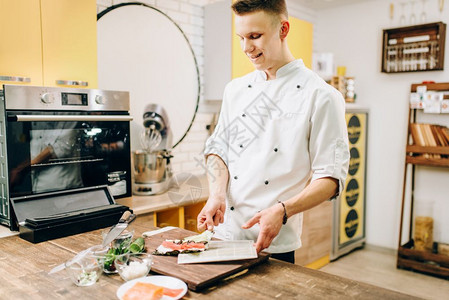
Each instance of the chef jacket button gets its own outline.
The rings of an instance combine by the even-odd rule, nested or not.
[[[299,85],[295,86],[299,89],[301,86]]]
[[[232,207],[231,205],[230,210],[232,210],[233,212],[234,208],[233,205]]]
[[[266,184],[264,185],[268,185],[269,183],[269,181],[267,179],[264,183]]]
[[[276,152],[278,151],[278,148],[275,148],[273,149],[275,153]]]
[[[238,178],[238,176],[234,176],[234,179],[237,180]]]
[[[238,146],[241,148],[243,148],[243,145],[241,144]]]
[[[248,88],[251,88],[252,87],[250,83],[248,86]]]
[[[242,117],[246,117],[246,114],[244,113],[243,112]]]

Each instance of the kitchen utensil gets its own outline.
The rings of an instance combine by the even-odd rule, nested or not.
[[[103,246],[104,247],[110,243],[122,233],[128,226],[131,222],[135,220],[136,216],[136,215],[131,213],[130,211],[126,211],[122,216],[119,221],[116,225],[112,227],[110,231],[104,239],[102,244]]]
[[[410,25],[415,25],[416,23],[416,16],[414,12],[414,7],[415,1],[413,0],[411,2],[410,0],[411,8],[410,23]]]
[[[154,152],[150,153],[145,151],[138,151],[133,152],[134,164],[134,179],[136,183],[157,183],[162,181],[165,174],[167,161],[163,151]]]
[[[141,133],[141,141],[144,149],[133,152],[134,166],[134,179],[133,192],[137,195],[151,195],[163,193],[169,189],[172,175],[171,166],[170,162],[172,145],[172,135],[165,109],[161,106],[156,104],[150,104],[145,107],[143,118],[143,123],[144,129]]]
[[[50,270],[48,274],[52,274],[60,271],[64,269],[72,264],[80,264],[80,260],[81,262],[86,256],[91,255],[95,255],[104,254],[106,253],[108,249],[100,245],[96,245],[81,251],[70,260],[55,267],[51,270]]]
[[[405,18],[404,8],[407,4],[404,2],[402,2],[400,3],[401,7],[401,14],[399,22],[401,26],[404,26],[406,22],[406,16]]]
[[[120,235],[115,238],[112,242],[108,244],[105,248],[113,249],[117,252],[114,253],[123,253],[125,250],[127,253],[127,249],[132,242],[132,239],[134,235],[134,230],[124,230]],[[106,229],[101,232],[102,239],[104,240],[109,233],[110,229]]]
[[[159,229],[145,232],[141,235],[143,235],[143,237],[148,237],[165,232],[177,228],[173,226],[169,226]]]
[[[422,11],[420,17],[420,18],[421,23],[426,23],[427,19],[426,10],[426,6],[425,8],[427,0],[421,0],[422,4]]]
[[[258,257],[254,244],[254,240],[235,240],[231,241],[213,241],[209,242],[207,251],[202,252],[198,253],[180,253],[178,256],[178,264],[184,264],[205,263],[225,261],[232,261],[248,259],[254,259]]]
[[[55,267],[51,270],[50,270],[48,274],[52,274],[63,270],[72,263],[77,263],[81,260],[88,254],[92,247],[91,247],[80,252],[73,258],[67,262],[61,264]]]
[[[160,144],[162,141],[162,136],[160,130],[159,131],[153,123],[149,128],[145,128],[141,133],[141,142],[143,149],[147,151],[147,152],[151,152],[155,150]]]

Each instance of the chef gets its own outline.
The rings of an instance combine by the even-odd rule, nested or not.
[[[73,188],[78,188],[83,186],[81,175],[81,167],[79,163],[64,163],[64,161],[76,160],[80,155],[79,150],[76,144],[79,138],[79,130],[75,130],[76,122],[33,122],[30,132],[30,148],[31,164],[46,164],[51,159],[62,160],[63,164],[51,163],[47,166],[42,166],[38,168],[33,168],[31,173],[32,185],[32,191],[36,193]]]
[[[23,157],[23,159],[17,166],[13,167],[10,173],[10,178],[11,186],[20,185],[26,176],[31,176],[31,188],[34,193],[38,193],[82,187],[83,183],[81,176],[81,166],[77,163],[69,163],[79,159],[80,151],[76,144],[79,139],[79,130],[75,130],[76,122],[32,122],[30,130],[30,151],[29,156]],[[30,174],[25,172],[31,172]]]
[[[206,204],[198,216],[198,230],[214,230],[216,237],[227,240],[254,239],[257,252],[266,249],[275,258],[294,263],[294,250],[301,247],[302,213],[326,200],[336,198],[343,189],[349,162],[349,155],[343,96],[305,66],[302,60],[294,58],[288,47],[286,39],[290,28],[285,0],[238,0],[232,6],[235,16],[235,28],[243,50],[255,67],[255,71],[228,83],[224,92],[222,107],[216,129],[206,143],[205,151],[210,195]]]

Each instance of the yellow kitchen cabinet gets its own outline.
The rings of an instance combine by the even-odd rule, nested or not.
[[[176,227],[185,228],[184,223],[184,207],[177,207],[169,209],[168,209],[156,212],[154,212],[154,217],[153,219],[155,228],[156,227],[163,227],[172,226]]]
[[[233,17],[230,7],[232,1],[221,1],[205,6],[204,52],[204,100],[221,100],[225,86],[231,79],[242,76],[254,70],[254,67],[241,49],[239,38],[235,33]],[[289,47],[295,58],[301,58],[307,67],[311,68],[312,54],[313,24],[291,17],[289,19],[291,27],[289,34],[287,38]]]
[[[199,213],[204,206],[206,202],[200,202],[196,203],[183,206],[171,208],[164,210],[154,212],[154,216],[153,221],[155,227],[160,227],[173,226],[178,227],[192,231],[197,231],[197,217]]]
[[[4,84],[15,84],[42,85],[42,53],[40,21],[40,0],[0,0],[0,89],[2,89]]]
[[[80,0],[76,1],[66,0],[41,0],[42,38],[42,45],[43,77],[45,86],[66,86],[79,85],[81,82],[81,87],[96,88],[98,84],[97,73],[97,45],[96,22],[96,0]]]
[[[95,0],[81,0],[76,2],[68,0],[0,0],[0,37],[2,41],[0,45],[0,77],[0,84],[25,84],[41,86],[71,86],[97,88],[96,4]]]

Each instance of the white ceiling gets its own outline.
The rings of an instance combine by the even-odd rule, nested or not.
[[[315,10],[319,10],[337,7],[352,4],[370,1],[374,1],[372,0],[286,0],[293,3],[297,3],[305,7],[310,8]]]

